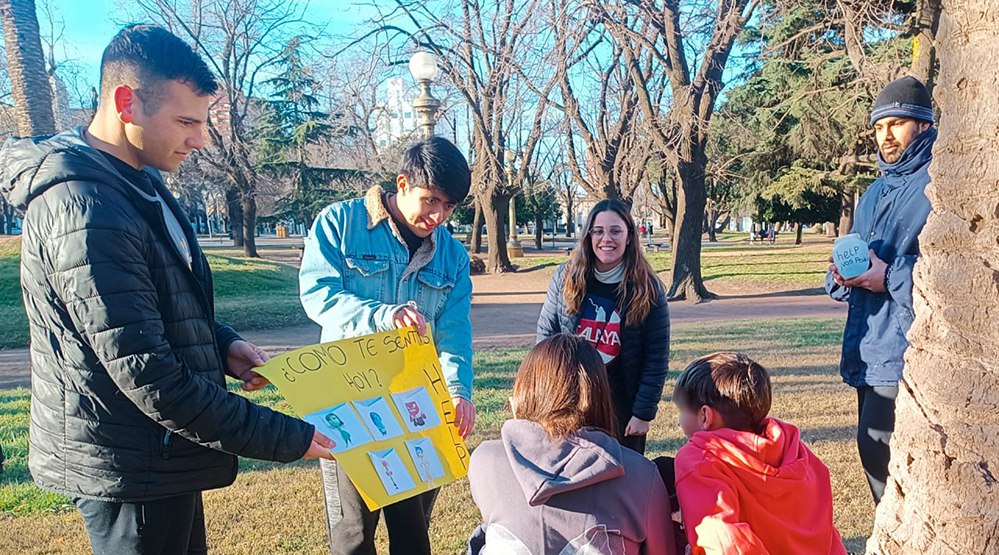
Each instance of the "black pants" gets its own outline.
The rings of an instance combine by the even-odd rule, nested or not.
[[[174,555],[207,554],[207,547],[203,505],[201,492],[146,502],[125,503],[79,498],[74,498],[74,502],[83,516],[93,551],[96,555]]]
[[[632,403],[615,399],[614,403],[616,416],[618,427],[619,442],[624,446],[644,455],[646,446],[646,435],[625,436],[624,434],[628,423],[632,417],[630,408]],[[628,410],[617,410],[621,406],[627,406]]]
[[[858,398],[858,421],[857,442],[860,457],[875,503],[879,503],[884,493],[888,476],[888,469],[890,458],[889,442],[894,429],[895,419],[895,403],[898,392],[898,386],[883,386],[873,387],[865,386],[857,388]]]
[[[624,436],[624,431],[622,428],[620,432],[621,436],[619,441],[622,445],[644,455],[647,435],[642,435]]]
[[[657,467],[659,473],[665,485],[668,496],[671,509],[674,513],[680,510],[678,502],[676,484],[675,461],[674,457],[661,456],[656,458],[652,461]],[[680,554],[684,553],[688,543],[686,536],[686,532],[680,522],[672,521],[673,527],[676,553]]]
[[[320,460],[327,517],[328,536],[332,555],[376,555],[374,537],[380,513],[384,513],[389,539],[389,551],[391,555],[431,555],[431,549],[428,531],[434,503],[439,490],[435,489],[385,507],[378,511],[370,511],[353,484],[335,461]]]

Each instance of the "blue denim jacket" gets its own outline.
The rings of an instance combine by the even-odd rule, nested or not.
[[[322,341],[326,342],[394,329],[393,320],[394,311],[413,301],[431,326],[443,373],[451,395],[471,399],[473,375],[472,367],[471,288],[468,253],[444,228],[437,228],[410,259],[409,251],[384,206],[380,187],[375,186],[368,191],[365,197],[332,204],[319,214],[306,240],[300,275],[300,297],[307,315],[322,327]]]

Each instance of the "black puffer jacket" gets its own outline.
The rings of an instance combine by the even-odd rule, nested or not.
[[[657,279],[655,285],[659,295],[644,322],[637,326],[622,326],[621,339],[621,362],[619,367],[623,374],[624,391],[615,393],[630,404],[630,414],[646,421],[651,421],[655,418],[668,372],[670,325],[668,304],[661,284]],[[559,333],[576,334],[581,315],[566,313],[564,294],[566,264],[562,264],[556,270],[549,284],[546,299],[538,319],[536,341],[540,342],[546,338]],[[619,309],[624,320],[630,299],[626,299],[624,306]],[[627,422],[619,423],[623,431]]]
[[[300,458],[309,447],[314,428],[303,421],[263,408],[225,390],[225,349],[238,337],[232,329],[214,322],[212,275],[185,215],[158,178],[152,180],[185,229],[192,252],[191,269],[169,236],[158,202],[145,200],[104,158],[82,140],[82,128],[48,138],[10,139],[0,152],[1,190],[10,203],[25,213],[20,276],[31,333],[32,395],[30,414],[29,470],[40,487],[72,495],[122,501],[148,500],[225,486],[236,478],[237,455],[286,462]]]

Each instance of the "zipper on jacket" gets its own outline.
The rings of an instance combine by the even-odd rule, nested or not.
[[[170,459],[169,447],[171,436],[172,431],[166,430],[164,436],[163,441],[161,447],[161,455],[163,459]]]

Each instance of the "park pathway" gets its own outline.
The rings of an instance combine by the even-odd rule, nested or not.
[[[473,346],[478,350],[526,347],[534,343],[536,323],[553,268],[545,268],[517,274],[473,276],[473,303],[471,315],[474,333]],[[845,318],[846,304],[835,302],[814,290],[748,293],[711,284],[712,289],[722,295],[721,299],[699,304],[670,303],[671,323],[674,328],[690,323],[744,320],[786,320],[800,318]],[[245,338],[273,354],[279,353],[317,342],[319,338],[319,327],[310,324],[272,330],[250,330],[241,332]],[[0,390],[30,386],[29,349],[0,350]]]

